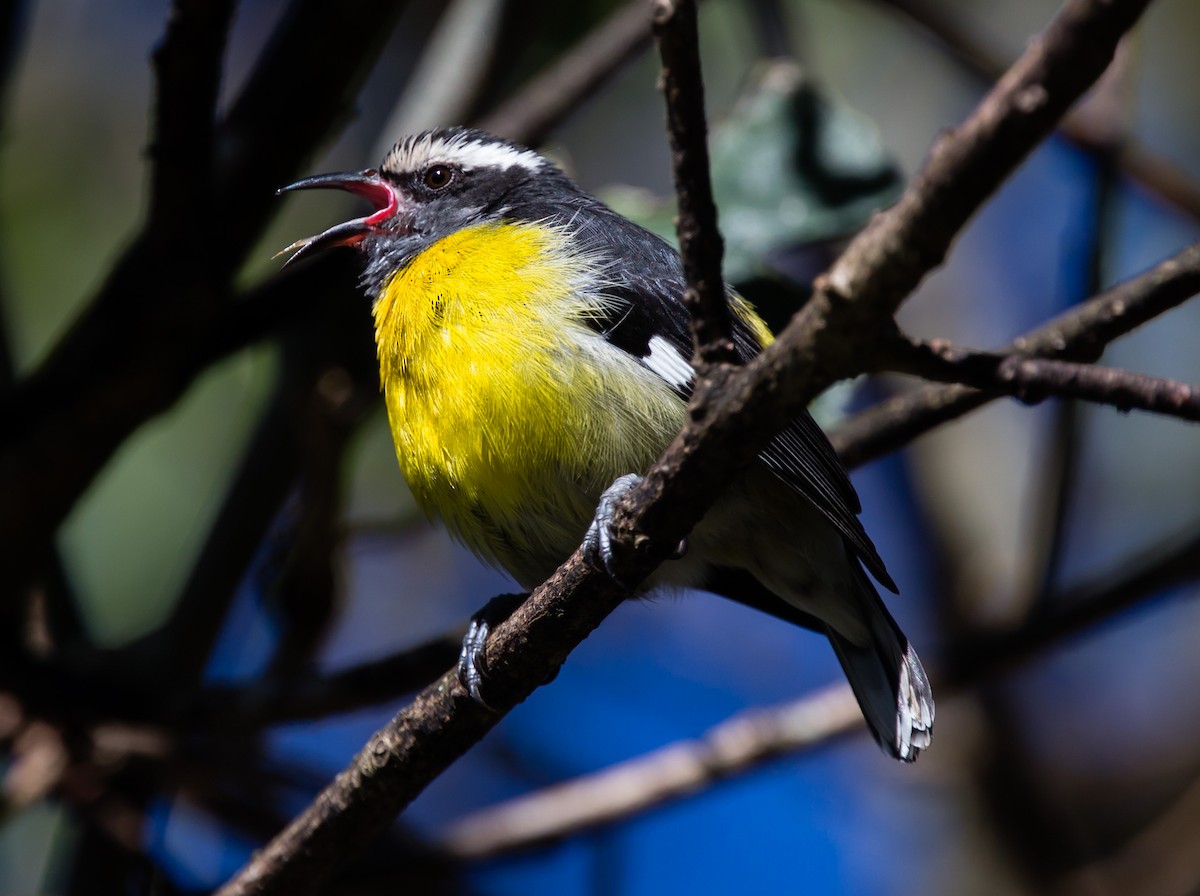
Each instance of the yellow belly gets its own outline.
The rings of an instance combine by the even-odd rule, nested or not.
[[[594,262],[571,255],[568,235],[542,225],[507,223],[474,226],[440,240],[399,270],[385,286],[374,306],[382,384],[400,466],[417,500],[477,552],[507,568],[525,586],[540,581],[579,544],[600,493],[619,474],[646,469],[683,424],[685,406],[664,382],[608,343],[586,323],[607,301],[595,288],[600,278]]]

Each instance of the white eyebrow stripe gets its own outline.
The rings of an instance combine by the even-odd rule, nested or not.
[[[423,140],[402,142],[393,148],[384,161],[384,168],[393,171],[408,171],[417,170],[436,162],[454,163],[468,169],[492,167],[503,169],[521,167],[532,172],[539,170],[545,163],[542,157],[531,150],[496,142],[483,142],[474,139],[459,137],[433,139],[427,135]]]
[[[531,151],[509,146],[497,144],[467,143],[453,149],[453,159],[466,167],[496,167],[501,168],[522,167],[530,171],[537,171],[542,165],[541,157]]]
[[[648,343],[649,352],[642,360],[644,365],[674,387],[682,388],[691,383],[694,375],[693,368],[674,346],[661,336],[653,336]]]

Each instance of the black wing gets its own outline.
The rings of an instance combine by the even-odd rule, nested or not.
[[[667,381],[683,399],[689,399],[693,388],[689,370],[679,375],[681,363],[690,366],[693,348],[688,325],[689,315],[681,300],[685,289],[678,255],[672,246],[597,203],[575,218],[573,224],[581,244],[608,258],[605,294],[611,303],[590,320],[590,324],[615,346],[639,359],[643,364]],[[858,517],[862,505],[848,476],[823,431],[806,411],[768,443],[759,459],[783,481],[810,501],[844,536],[873,576],[887,589],[898,590]],[[743,363],[758,354],[762,347],[745,321],[735,314],[735,345]],[[674,351],[669,364],[662,363],[668,348]]]

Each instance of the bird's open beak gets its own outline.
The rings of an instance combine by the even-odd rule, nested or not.
[[[277,195],[302,189],[343,189],[367,199],[377,207],[370,215],[350,220],[332,227],[319,234],[299,240],[277,253],[274,258],[291,252],[284,267],[321,249],[341,245],[352,245],[359,242],[375,228],[398,212],[400,203],[397,191],[372,168],[358,173],[339,173],[319,175],[300,180],[278,190]]]

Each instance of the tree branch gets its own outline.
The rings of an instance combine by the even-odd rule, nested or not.
[[[968,385],[980,390],[1012,396],[1028,404],[1036,404],[1050,397],[1070,397],[1113,406],[1122,411],[1140,409],[1193,421],[1200,420],[1200,389],[1181,382],[1129,371],[1067,361],[974,351],[960,348],[941,340],[928,341],[899,339],[884,352],[884,365],[890,369],[936,381]]]
[[[737,358],[732,339],[732,320],[721,270],[724,245],[717,224],[717,213],[710,181],[702,75],[700,65],[695,0],[656,0],[654,10],[654,32],[662,60],[661,83],[667,106],[667,130],[672,151],[673,176],[678,202],[677,232],[686,285],[684,301],[691,312],[691,323],[695,353],[694,362],[703,377],[709,365],[734,362]]]
[[[211,228],[210,207],[214,119],[224,50],[234,6],[232,0],[174,0],[164,39],[152,56],[158,83],[155,106],[154,132],[147,152],[152,161],[150,201],[146,230],[162,234],[157,238],[175,243],[175,248],[187,251],[203,244],[196,237]]]
[[[733,775],[744,773],[782,755],[796,752],[856,730],[862,726],[862,715],[848,685],[834,685],[780,707],[745,712],[716,725],[695,740],[680,741],[590,775],[581,776],[473,814],[450,826],[437,840],[437,845],[458,860],[474,860],[556,841],[684,797]]]
[[[1096,361],[1109,343],[1200,293],[1200,244],[1194,244],[1146,272],[1104,292],[998,349],[1002,353],[1080,361]],[[843,463],[852,468],[894,451],[941,424],[981,407],[997,397],[963,385],[927,387],[890,399],[839,424],[829,435]]]

